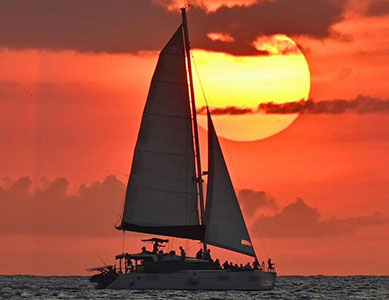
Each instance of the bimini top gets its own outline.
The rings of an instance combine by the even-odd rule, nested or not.
[[[152,238],[148,239],[144,239],[141,241],[146,242],[155,242],[162,243],[166,243],[170,240],[165,239],[155,238]]]

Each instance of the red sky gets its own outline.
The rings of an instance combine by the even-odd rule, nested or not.
[[[69,1],[67,6],[60,1],[15,1],[0,3],[0,159],[0,273],[5,274],[86,274],[86,268],[110,262],[122,249],[121,233],[114,229],[121,208],[140,119],[158,52],[179,23],[180,18],[169,1],[161,1],[162,5],[144,1],[137,7],[129,7],[126,1],[100,1],[89,10],[88,1]],[[229,168],[257,251],[261,259],[269,255],[276,262],[279,274],[388,274],[389,224],[389,161],[387,157],[389,142],[389,116],[387,111],[376,109],[368,113],[351,110],[341,113],[301,114],[291,126],[277,135],[254,142],[221,141]],[[286,33],[296,41],[306,56],[311,74],[311,97],[315,102],[339,99],[350,101],[362,94],[382,103],[388,102],[389,22],[389,8],[384,0],[318,0],[314,7],[310,0],[240,1],[195,1],[188,13],[193,47],[209,51],[219,51],[236,55],[257,55],[252,44],[258,36]],[[126,251],[137,251],[141,246],[138,240],[143,235],[126,233]],[[212,31],[234,36],[234,42],[211,41],[207,36]],[[214,255],[243,262],[246,258],[214,248]],[[187,250],[193,255],[198,245],[192,241]],[[177,248],[186,242],[175,240],[173,247]],[[253,217],[264,244],[264,248],[253,223]],[[137,18],[141,11],[147,18]],[[200,128],[201,138],[205,138],[205,132]]]

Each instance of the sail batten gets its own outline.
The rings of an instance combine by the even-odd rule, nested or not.
[[[255,253],[251,244],[251,240],[245,223],[243,217],[222,152],[210,114],[208,113],[208,155],[209,163],[207,194],[207,198],[205,214],[206,216],[206,226],[205,241],[209,244],[236,252],[255,257]]]
[[[195,158],[192,131],[193,133],[190,107],[182,24],[161,52],[151,83],[141,123],[126,194],[125,207],[121,225],[117,228],[124,230],[195,239],[202,239],[204,235],[204,227],[199,224],[199,217],[197,205],[197,191],[195,169]]]

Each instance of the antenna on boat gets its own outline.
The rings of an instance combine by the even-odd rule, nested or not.
[[[191,103],[193,122],[194,133],[195,147],[196,160],[197,170],[196,178],[198,189],[199,194],[200,210],[200,217],[201,225],[205,225],[205,218],[204,199],[203,184],[200,154],[199,140],[197,120],[197,115],[195,101],[195,96],[193,82],[193,78],[191,64],[190,46],[186,13],[186,5],[180,9],[182,14],[185,47],[187,62],[188,71],[189,79],[189,86]],[[202,241],[203,244],[204,254],[207,250],[207,245],[205,241]]]

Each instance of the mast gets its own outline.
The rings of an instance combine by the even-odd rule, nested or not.
[[[205,225],[205,217],[204,200],[203,185],[201,164],[200,153],[199,140],[197,120],[197,115],[195,101],[195,96],[193,82],[192,70],[191,65],[190,46],[186,13],[186,7],[181,8],[184,33],[185,50],[186,52],[188,70],[189,78],[189,84],[191,104],[192,110],[193,122],[195,145],[195,150],[197,170],[197,174],[196,179],[199,193],[200,209],[200,217],[201,225]],[[203,241],[204,254],[207,250],[207,245],[205,241]]]

